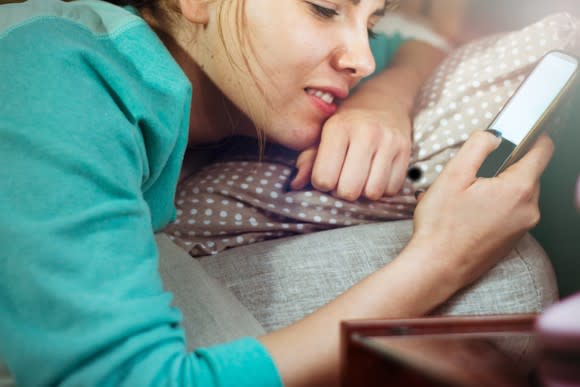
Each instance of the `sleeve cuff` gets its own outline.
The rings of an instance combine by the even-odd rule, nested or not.
[[[240,339],[235,341],[206,348],[201,348],[195,351],[196,355],[207,362],[211,373],[219,386],[236,386],[240,387],[245,386],[251,387],[264,386],[283,386],[282,380],[275,364],[267,350],[257,339],[248,337]]]

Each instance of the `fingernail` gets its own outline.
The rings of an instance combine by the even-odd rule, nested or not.
[[[292,182],[296,177],[298,173],[298,168],[296,167],[292,167],[290,174],[287,179],[285,184],[284,189],[285,192],[289,192],[292,190],[291,185]]]
[[[421,189],[417,190],[416,190],[414,194],[416,200],[418,200],[419,196],[425,192],[425,190]]]
[[[501,138],[502,136],[502,132],[499,131],[494,129],[487,129],[486,131],[488,132],[496,137]]]

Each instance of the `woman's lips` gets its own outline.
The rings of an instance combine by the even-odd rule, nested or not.
[[[335,102],[335,97],[332,93],[325,91],[317,89],[311,88],[306,88],[305,91],[308,96],[316,108],[326,117],[328,117],[335,113],[337,109],[337,105]]]

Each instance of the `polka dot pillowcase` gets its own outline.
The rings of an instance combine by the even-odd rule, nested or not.
[[[414,147],[411,164],[422,172],[416,188],[427,188],[441,171],[446,163],[473,131],[487,128],[501,108],[514,92],[539,59],[550,50],[559,49],[578,53],[578,44],[580,40],[580,22],[569,14],[562,13],[552,15],[519,31],[491,36],[475,41],[457,49],[444,61],[423,88],[418,100],[414,116]]]
[[[374,202],[366,200],[347,202],[314,190],[307,190],[286,192],[285,188],[297,154],[273,145],[262,161],[258,161],[255,147],[241,144],[225,152],[215,161],[181,183],[176,198],[177,220],[164,231],[193,256],[214,255],[225,249],[265,240],[338,227],[411,218],[416,204],[413,193],[418,189],[427,189],[472,131],[486,128],[541,56],[553,49],[576,51],[580,33],[579,22],[568,14],[554,14],[519,31],[490,36],[467,44],[455,50],[440,66],[424,86],[418,98],[414,114],[414,146],[410,164],[419,177],[415,182],[407,181],[401,192],[395,197],[386,197]]]

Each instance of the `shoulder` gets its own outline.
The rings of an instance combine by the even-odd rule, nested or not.
[[[83,30],[96,36],[106,37],[115,35],[132,26],[144,23],[140,18],[129,11],[109,3],[100,1],[83,1],[65,2],[53,0],[29,0],[23,3],[13,3],[0,6],[0,39],[14,30],[22,28],[49,33],[54,33],[59,31],[53,28],[54,24],[74,26],[79,30]],[[47,28],[48,23],[52,28]]]

